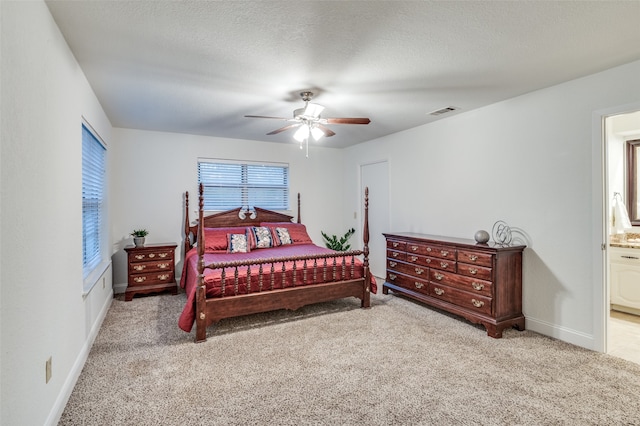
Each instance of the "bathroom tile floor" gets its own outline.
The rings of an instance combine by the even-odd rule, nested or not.
[[[621,358],[640,364],[640,316],[638,316],[622,312],[611,310],[609,322],[609,350],[607,354]]]

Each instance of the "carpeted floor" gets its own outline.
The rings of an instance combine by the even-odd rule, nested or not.
[[[176,320],[185,300],[184,294],[135,298],[132,302],[114,300],[59,425],[462,425],[640,425],[640,365],[583,349],[527,331],[507,330],[502,339],[490,339],[483,328],[396,296],[374,296],[372,309],[360,310],[358,300],[350,299],[306,307],[296,312],[280,311],[227,320],[209,328],[207,343],[193,344],[193,336],[178,329]]]

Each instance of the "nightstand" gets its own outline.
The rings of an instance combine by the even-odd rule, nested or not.
[[[125,294],[125,301],[131,301],[135,294],[144,294],[169,291],[173,294],[177,294],[177,286],[175,276],[175,249],[178,244],[170,243],[162,243],[158,244],[149,244],[139,247],[129,245],[124,248],[128,255],[128,285]]]

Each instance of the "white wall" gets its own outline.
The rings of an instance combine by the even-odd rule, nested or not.
[[[640,61],[590,76],[538,91],[349,148],[345,154],[345,200],[358,193],[357,174],[359,164],[383,158],[389,158],[391,228],[396,231],[411,231],[473,239],[476,230],[483,229],[490,231],[496,220],[503,220],[513,227],[521,228],[529,241],[524,256],[523,308],[528,328],[589,348],[599,348],[594,307],[594,294],[599,294],[604,284],[601,277],[602,265],[594,265],[594,250],[598,250],[603,241],[594,237],[603,226],[600,212],[594,210],[593,205],[602,206],[601,194],[592,192],[593,167],[603,161],[592,157],[593,115],[595,111],[640,100]],[[354,207],[345,206],[345,218]]]
[[[1,191],[1,321],[1,425],[39,425],[56,423],[83,365],[91,344],[112,299],[110,268],[105,272],[105,286],[99,285],[83,297],[81,190],[81,122],[83,115],[108,143],[110,138],[111,125],[43,2],[2,2],[0,6],[2,35],[1,44]],[[45,384],[45,361],[52,356],[52,379]]]
[[[184,224],[184,191],[190,191],[190,219],[197,218],[198,194],[197,159],[201,157],[289,163],[290,169],[291,211],[287,213],[297,218],[297,192],[301,193],[302,221],[307,227],[311,237],[316,244],[323,245],[320,230],[334,234],[343,234],[346,230],[343,224],[342,207],[343,182],[342,177],[342,150],[310,146],[309,158],[294,144],[270,143],[115,128],[113,132],[112,157],[114,168],[110,183],[112,188],[112,221],[114,280],[116,291],[121,293],[126,287],[126,255],[122,249],[133,242],[129,234],[134,228],[146,228],[150,233],[146,238],[147,243],[172,242],[178,243],[177,258],[182,258],[181,246]]]

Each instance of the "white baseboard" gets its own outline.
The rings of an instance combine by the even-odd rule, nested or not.
[[[526,317],[525,329],[533,331],[580,347],[581,347],[591,350],[596,350],[595,339],[592,334],[588,334],[564,327],[560,327],[556,325],[544,321]]]
[[[54,426],[58,424],[77,381],[87,360],[89,353],[113,300],[113,293],[112,291],[105,301],[96,320],[93,325],[87,338],[76,359],[73,366],[62,387],[45,423],[45,425],[49,425]]]

